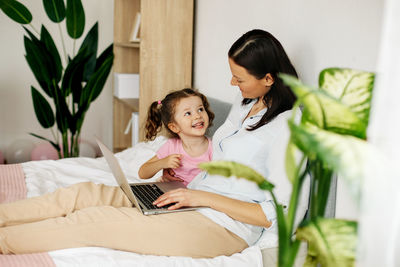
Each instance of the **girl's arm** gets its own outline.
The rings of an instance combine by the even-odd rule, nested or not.
[[[143,179],[148,179],[152,177],[159,171],[163,169],[172,168],[176,168],[180,166],[180,159],[181,155],[179,154],[172,154],[168,156],[159,160],[157,156],[154,156],[146,162],[141,166],[138,173],[140,178]]]
[[[159,197],[154,203],[155,205],[162,206],[172,203],[176,203],[167,209],[177,209],[181,207],[194,207],[198,206],[205,207],[209,207],[213,209],[224,213],[234,219],[242,222],[267,228],[271,226],[271,222],[266,217],[260,205],[256,203],[250,203],[234,199],[213,193],[204,191],[187,189],[179,189],[170,191]]]

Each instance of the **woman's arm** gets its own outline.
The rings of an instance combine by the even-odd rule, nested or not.
[[[179,154],[172,154],[168,156],[159,160],[157,156],[154,156],[146,162],[141,166],[138,173],[140,178],[143,179],[148,179],[152,177],[159,171],[163,169],[172,168],[178,168],[180,165],[180,161],[181,155]]]
[[[230,198],[214,193],[204,191],[187,189],[179,189],[170,191],[159,197],[154,203],[154,205],[163,206],[172,203],[176,203],[167,209],[177,209],[181,207],[197,207],[195,206],[209,207],[213,209],[224,213],[234,219],[242,222],[267,228],[271,226],[271,222],[266,217],[260,205],[256,203],[250,203]]]

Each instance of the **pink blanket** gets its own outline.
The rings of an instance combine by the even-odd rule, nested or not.
[[[26,188],[25,177],[21,164],[17,164],[3,165],[0,164],[0,203],[6,203],[14,201],[20,199],[26,198],[27,190]],[[0,255],[0,266],[15,267],[56,267],[50,256],[46,253],[35,253],[33,254],[11,255]]]

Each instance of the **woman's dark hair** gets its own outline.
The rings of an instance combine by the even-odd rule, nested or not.
[[[259,122],[252,126],[247,130],[254,130],[266,124],[281,113],[292,108],[295,101],[296,97],[290,88],[284,84],[282,80],[278,76],[279,73],[289,74],[297,77],[296,71],[289,59],[284,49],[278,40],[271,34],[262,30],[256,29],[248,32],[241,36],[231,47],[228,53],[229,58],[234,61],[237,65],[243,67],[252,75],[257,79],[262,79],[269,73],[273,77],[274,82],[267,94],[263,96],[263,102],[269,108]],[[251,102],[252,99],[245,98],[242,103],[245,105]]]
[[[211,110],[207,98],[202,94],[195,89],[187,88],[181,89],[183,90],[174,91],[166,95],[166,97],[161,101],[155,101],[151,104],[149,108],[148,115],[145,128],[146,132],[145,136],[147,140],[153,140],[161,130],[163,125],[167,130],[169,134],[173,137],[179,137],[176,133],[172,132],[168,127],[169,123],[173,122],[174,118],[176,104],[182,99],[192,96],[197,96],[201,98],[203,106],[208,115],[209,119],[209,126],[211,126],[214,118],[214,114]]]

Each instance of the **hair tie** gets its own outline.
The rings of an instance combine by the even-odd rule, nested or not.
[[[157,101],[158,105],[161,105],[162,104],[161,100],[159,100]]]

